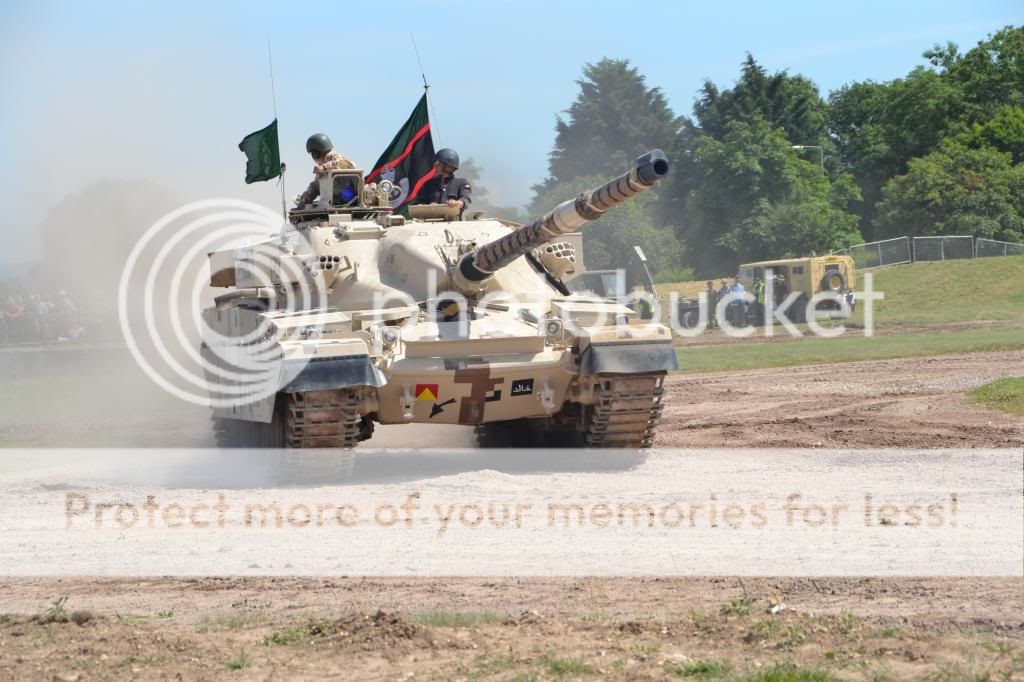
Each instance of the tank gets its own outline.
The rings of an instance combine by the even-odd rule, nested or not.
[[[333,170],[320,178],[320,200],[290,211],[288,225],[266,241],[210,254],[211,286],[228,288],[205,313],[203,353],[214,403],[214,430],[220,447],[350,448],[371,437],[375,424],[457,424],[474,426],[480,445],[515,446],[531,445],[642,448],[651,446],[662,410],[664,377],[678,366],[669,328],[653,320],[643,320],[622,302],[570,292],[564,282],[575,273],[576,252],[564,235],[579,230],[611,208],[656,185],[669,171],[669,162],[659,149],[640,156],[625,174],[565,202],[531,224],[521,225],[436,205],[412,206],[407,218],[389,208],[390,183],[365,184],[361,170]]]

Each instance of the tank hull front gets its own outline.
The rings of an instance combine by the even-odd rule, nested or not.
[[[575,375],[569,371],[566,353],[555,351],[542,351],[538,353],[521,353],[397,359],[387,369],[388,383],[377,390],[379,421],[384,424],[415,423],[476,425],[490,422],[549,416],[558,410],[565,401]]]

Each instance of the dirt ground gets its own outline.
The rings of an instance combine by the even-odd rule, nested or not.
[[[667,384],[666,412],[655,445],[666,447],[1016,447],[1024,443],[1024,419],[993,412],[974,406],[965,396],[966,391],[1000,377],[1024,375],[1024,353],[1013,351],[886,360],[671,377]]]
[[[7,580],[3,608],[14,611],[0,623],[0,677],[7,679],[540,679],[714,679],[717,672],[738,675],[787,670],[820,671],[821,677],[782,677],[777,679],[904,679],[973,680],[1021,679],[1024,674],[1024,603],[1019,580],[881,579],[720,579],[330,579],[52,580]],[[66,596],[67,622],[54,622],[50,601],[57,594]]]
[[[1024,679],[1024,582],[1019,578],[573,578],[348,578],[213,578],[175,579],[7,578],[0,580],[0,679],[548,679],[904,679],[977,680]],[[1024,375],[1022,353],[977,354],[674,377],[668,380],[666,415],[656,445],[666,447],[1019,447],[1024,441],[1024,418],[981,410],[965,399],[966,390],[1001,376]],[[179,424],[184,442],[194,441],[200,424]],[[404,431],[388,442],[397,446],[423,435]],[[465,431],[451,430],[452,445],[464,445]]]

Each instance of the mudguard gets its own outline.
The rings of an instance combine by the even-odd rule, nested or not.
[[[287,393],[330,390],[362,386],[383,387],[387,382],[386,378],[370,361],[369,355],[332,356],[304,359],[286,360],[282,368],[279,391]]]
[[[589,375],[598,374],[633,374],[666,371],[674,371],[679,369],[677,356],[671,342],[660,340],[613,342],[591,342],[582,353],[580,363],[581,374]]]

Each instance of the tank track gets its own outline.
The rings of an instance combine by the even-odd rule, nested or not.
[[[591,448],[646,448],[651,447],[663,407],[662,402],[664,373],[657,374],[616,376],[601,376],[595,392],[595,403],[583,409],[584,445]]]
[[[359,403],[355,391],[337,390],[286,394],[285,445],[290,448],[353,448],[361,440],[360,417],[357,410]]]
[[[268,424],[241,420],[214,418],[214,435],[218,447],[254,447],[303,449],[308,448],[354,448],[359,441],[369,438],[372,433],[372,422],[363,419],[358,412],[359,400],[355,390],[333,390],[302,393],[279,394],[273,421]]]

